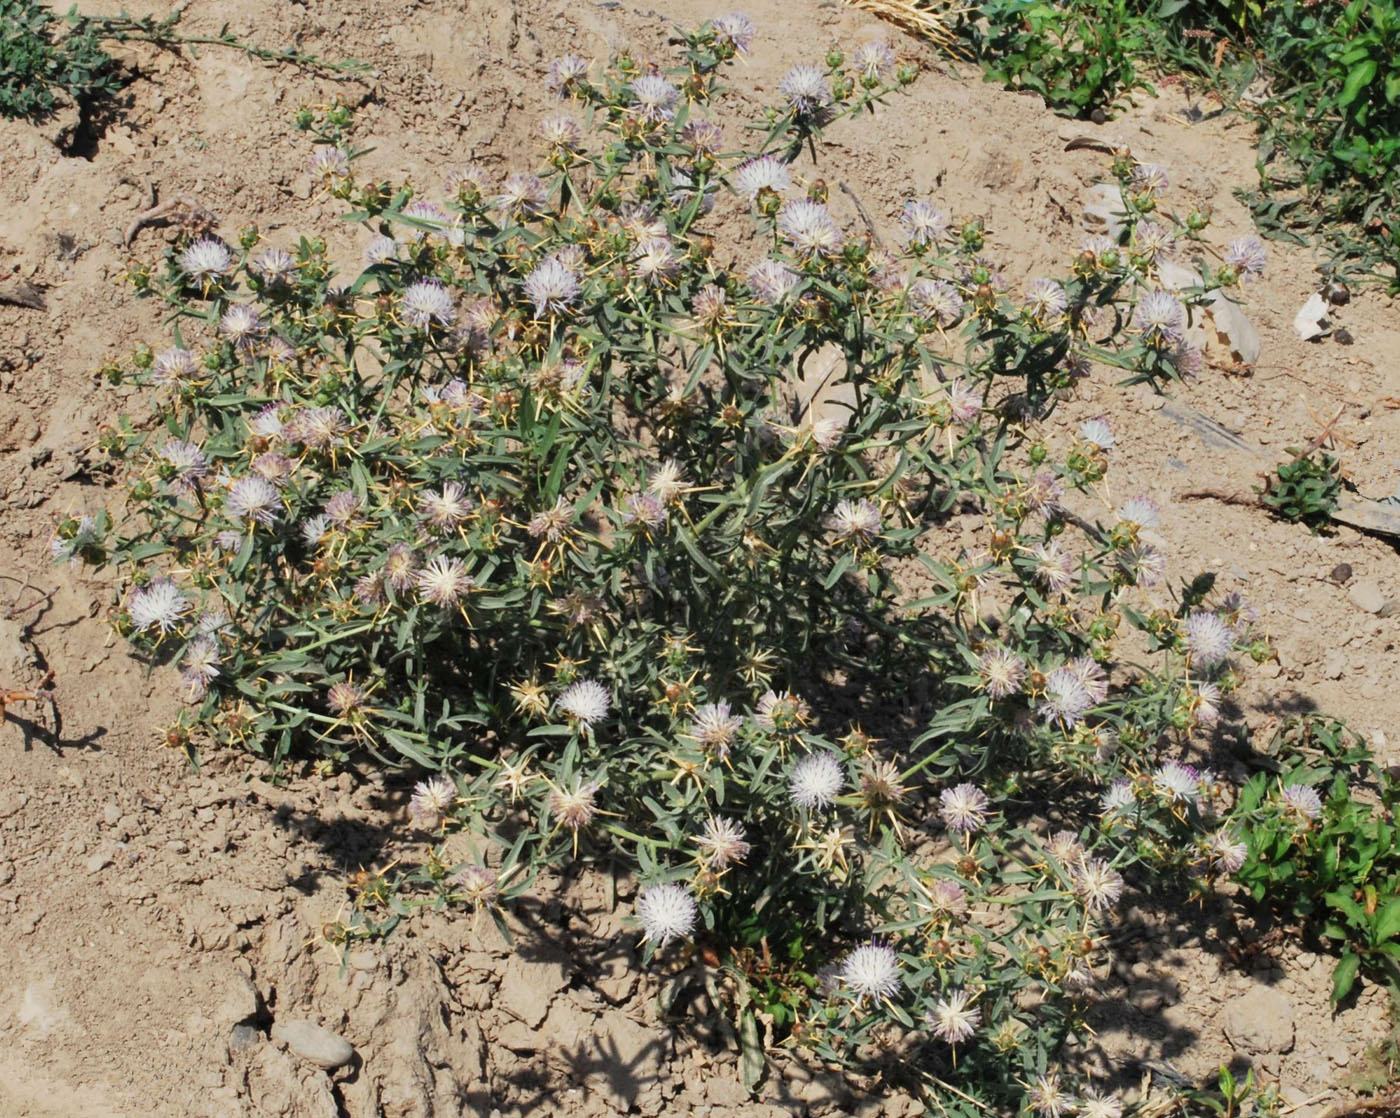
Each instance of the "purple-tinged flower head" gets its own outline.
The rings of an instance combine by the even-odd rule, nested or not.
[[[797,253],[806,257],[830,255],[838,251],[842,243],[842,233],[825,205],[805,200],[790,200],[781,207],[778,217],[778,228],[782,235]]]
[[[791,178],[787,164],[773,155],[765,155],[746,161],[737,168],[733,177],[733,187],[740,196],[751,202],[765,189],[780,194],[791,186]]]
[[[458,791],[454,781],[446,775],[440,775],[416,784],[408,806],[411,817],[420,826],[434,831],[441,826],[458,797]]]
[[[232,483],[225,500],[225,510],[233,520],[269,526],[275,522],[280,512],[280,503],[277,489],[261,475],[249,474]]]
[[[878,539],[884,527],[879,507],[873,500],[865,499],[860,501],[844,500],[839,502],[827,521],[827,527],[835,534],[837,542],[847,542],[857,545],[868,545]]]
[[[280,410],[277,405],[270,404],[261,409],[247,420],[250,435],[258,439],[271,440],[278,439],[284,435],[285,427]]]
[[[968,912],[968,902],[965,889],[958,882],[944,878],[938,878],[929,883],[926,890],[927,898],[925,906],[935,919],[950,919],[960,917]]]
[[[1115,565],[1128,584],[1149,588],[1160,585],[1165,578],[1167,562],[1166,555],[1156,547],[1142,542],[1135,542],[1118,549],[1115,555]]]
[[[624,526],[648,533],[662,529],[667,521],[667,510],[664,502],[650,492],[634,492],[626,495],[623,499],[621,507],[621,518]]]
[[[176,346],[163,351],[154,358],[151,368],[151,383],[159,387],[180,386],[196,379],[199,374],[199,367],[193,354],[184,348]]]
[[[895,70],[897,60],[894,53],[886,42],[876,40],[865,42],[853,52],[852,63],[856,71],[864,78],[873,82],[889,77]]]
[[[697,906],[689,891],[681,884],[667,883],[649,887],[640,893],[636,907],[636,915],[644,930],[644,940],[654,942],[658,947],[663,946],[672,939],[683,939],[691,934],[697,920]]]
[[[902,783],[902,775],[897,765],[889,760],[876,760],[867,756],[862,763],[859,779],[859,792],[861,800],[868,808],[887,809],[902,803],[906,799],[910,789]]]
[[[334,181],[345,179],[350,175],[350,162],[346,152],[336,147],[324,144],[315,146],[308,159],[308,170],[313,177]]]
[[[179,258],[180,267],[189,278],[210,284],[229,272],[233,263],[232,253],[222,241],[212,237],[204,237],[195,241],[184,249]]]
[[[468,573],[462,560],[456,557],[436,556],[415,574],[415,585],[422,600],[443,608],[450,608],[456,605],[465,594],[476,587],[476,580]]]
[[[986,823],[989,807],[989,801],[985,793],[975,785],[965,782],[941,791],[939,814],[949,830],[967,834],[977,831]]]
[[[1104,701],[1108,693],[1108,677],[1102,666],[1090,656],[1085,655],[1071,659],[1064,666],[1075,672],[1081,683],[1096,705]]]
[[[660,287],[669,285],[680,271],[681,260],[672,241],[666,237],[650,238],[641,243],[632,254],[631,273],[650,287]]]
[[[244,534],[237,530],[227,529],[217,533],[214,538],[215,547],[221,551],[232,553],[240,550],[245,541]]]
[[[1046,517],[1055,516],[1061,509],[1065,491],[1063,481],[1048,468],[1043,467],[1034,473],[1026,485],[1024,495],[1027,506],[1031,512]]]
[[[1123,877],[1104,859],[1090,858],[1083,861],[1071,871],[1072,887],[1089,911],[1099,911],[1111,907],[1121,896],[1124,885]]]
[[[1173,345],[1168,355],[1169,361],[1180,377],[1185,378],[1198,375],[1204,367],[1204,355],[1198,346],[1183,337]]]
[[[1282,798],[1287,809],[1308,820],[1316,820],[1322,814],[1323,804],[1320,795],[1314,787],[1304,784],[1294,784],[1283,787]]]
[[[196,444],[183,440],[172,439],[165,442],[159,453],[164,472],[168,474],[167,483],[172,492],[179,494],[187,494],[198,488],[202,479],[207,475],[208,461],[202,450]]]
[[[386,553],[383,569],[386,585],[397,593],[401,593],[416,585],[418,572],[417,557],[411,546],[402,542],[391,545]]]
[[[1130,782],[1121,778],[1114,781],[1100,798],[1101,813],[1106,817],[1121,816],[1126,814],[1137,806],[1136,795]]]
[[[422,243],[428,236],[439,235],[454,243],[459,243],[464,234],[459,218],[437,203],[424,199],[417,199],[407,204],[402,211],[405,227],[402,236],[412,243]]]
[[[694,118],[687,121],[680,131],[679,136],[681,142],[695,156],[713,156],[723,149],[724,135],[722,127],[715,122],[702,118]]]
[[[1021,655],[999,644],[978,657],[977,673],[983,689],[991,699],[1003,699],[1019,691],[1026,674],[1026,664]]]
[[[1084,439],[1096,447],[1105,451],[1110,450],[1116,445],[1116,438],[1110,426],[1103,417],[1097,417],[1085,421],[1079,425],[1079,432]]]
[[[269,247],[250,263],[250,270],[262,280],[268,287],[281,287],[290,282],[296,272],[296,259],[287,251],[279,247]]]
[[[305,518],[299,525],[299,532],[304,543],[309,547],[314,547],[326,538],[330,525],[330,519],[322,513]]]
[[[1160,348],[1169,348],[1182,339],[1187,323],[1186,311],[1183,305],[1175,296],[1165,291],[1151,291],[1140,299],[1133,316],[1134,325],[1143,336],[1148,345]]]
[[[1068,305],[1068,298],[1064,288],[1059,283],[1047,278],[1036,278],[1027,283],[1022,302],[1022,307],[1031,318],[1044,323],[1052,322],[1063,316]]]
[[[735,820],[721,817],[711,817],[706,823],[702,832],[694,840],[701,853],[701,862],[710,869],[719,872],[734,864],[742,862],[752,849],[743,826]]]
[[[718,44],[729,48],[739,55],[747,54],[750,46],[757,32],[757,28],[753,21],[746,13],[732,12],[712,20],[711,29]]]
[[[362,687],[350,680],[339,680],[328,687],[325,699],[327,708],[338,718],[347,719],[363,711],[368,701],[368,692]]]
[[[761,695],[755,708],[754,721],[761,729],[772,732],[793,732],[804,726],[810,715],[810,708],[805,701],[791,692],[776,693],[770,690]]]
[[[1155,221],[1142,221],[1132,230],[1131,245],[1134,254],[1153,266],[1158,265],[1173,254],[1175,246],[1175,236],[1169,227]]]
[[[780,305],[792,291],[800,281],[800,276],[777,260],[764,259],[757,262],[749,268],[745,276],[745,280],[757,299],[761,302],[770,306]]]
[[[257,474],[273,484],[279,486],[288,484],[296,468],[296,463],[286,455],[276,452],[270,451],[257,455],[250,464],[251,469]]]
[[[1186,618],[1183,637],[1188,657],[1194,667],[1209,668],[1224,662],[1233,650],[1236,634],[1221,616],[1212,611],[1194,610]]]
[[[842,984],[853,991],[858,998],[889,998],[895,996],[903,986],[898,957],[894,950],[886,944],[873,941],[856,948],[847,955],[841,966],[840,977]]]
[[[846,433],[849,417],[833,414],[809,418],[796,433],[796,442],[800,445],[809,443],[821,452],[829,453],[837,449],[841,444]]]
[[[692,300],[691,307],[692,318],[698,326],[711,330],[718,328],[726,319],[728,312],[728,299],[724,289],[715,284],[705,284],[696,293]]]
[[[546,82],[549,92],[559,99],[564,99],[576,94],[586,87],[589,64],[588,60],[577,54],[570,53],[551,62]]]
[[[1117,515],[1121,521],[1146,529],[1156,529],[1159,525],[1159,504],[1149,496],[1139,495],[1128,499],[1117,509]]]
[[[1047,675],[1044,694],[1038,711],[1045,721],[1057,723],[1067,729],[1072,729],[1080,723],[1085,715],[1095,704],[1092,696],[1078,672],[1068,665],[1055,669]]]
[[[536,318],[541,318],[547,315],[564,315],[570,311],[578,297],[580,289],[580,276],[555,254],[546,258],[533,269],[524,281],[524,293],[534,304]]]
[[[543,181],[536,176],[522,173],[508,175],[502,185],[501,192],[495,199],[496,207],[510,218],[515,220],[537,214],[544,209],[548,201],[548,190]]]
[[[581,783],[576,780],[572,788],[556,787],[552,789],[549,804],[549,812],[558,822],[576,835],[578,831],[589,825],[597,814],[596,796],[599,786],[593,782]]]
[[[202,700],[213,680],[220,676],[221,655],[218,639],[208,634],[201,634],[188,643],[180,663],[181,678],[187,696],[192,701]]]
[[[900,219],[904,232],[906,244],[912,248],[930,248],[945,237],[948,229],[948,216],[926,199],[906,200]]]
[[[955,287],[946,281],[921,278],[911,283],[906,292],[906,305],[915,313],[932,320],[940,327],[946,328],[956,324],[963,314],[965,303]]]
[[[463,899],[477,908],[493,904],[500,892],[500,881],[496,872],[484,865],[468,864],[452,875],[449,879],[449,884],[455,892],[461,894]]]
[[[1218,720],[1223,695],[1217,683],[1207,682],[1192,683],[1195,692],[1194,715],[1197,723],[1204,726],[1214,726]]]
[[[1074,557],[1062,549],[1056,540],[1035,545],[1028,553],[1033,566],[1033,578],[1043,589],[1052,594],[1063,594],[1073,586],[1076,576]]]
[[[347,527],[354,523],[359,516],[363,503],[359,495],[352,490],[343,490],[330,497],[325,504],[323,511],[328,521],[341,527]]]
[[[1242,275],[1248,277],[1256,277],[1262,274],[1267,264],[1267,252],[1264,244],[1259,238],[1251,236],[1234,240],[1228,247],[1224,258],[1227,265],[1234,268]]]
[[[681,92],[663,77],[658,74],[647,74],[633,80],[630,85],[633,104],[638,117],[647,124],[655,125],[674,119],[676,106]]]
[[[1217,831],[1206,838],[1203,843],[1207,866],[1214,872],[1227,875],[1235,873],[1244,865],[1248,853],[1247,846],[1232,833],[1224,831]]]
[[[1131,174],[1132,186],[1139,191],[1162,191],[1168,189],[1169,181],[1165,168],[1157,164],[1141,163],[1133,167]]]
[[[420,280],[409,285],[403,292],[401,307],[404,321],[414,328],[424,330],[435,322],[444,327],[452,325],[456,315],[456,309],[451,295],[445,286],[436,281]]]
[[[1056,862],[1066,866],[1075,865],[1085,858],[1086,852],[1076,833],[1069,830],[1061,830],[1052,835],[1046,845],[1046,851]]]
[[[239,349],[246,351],[251,348],[264,333],[265,327],[256,308],[249,304],[234,304],[229,307],[221,317],[219,323],[219,333]]]
[[[289,441],[299,443],[308,450],[327,450],[343,445],[350,426],[344,412],[337,406],[330,406],[299,409],[284,428],[283,434]]]
[[[467,519],[474,506],[463,485],[454,481],[447,481],[439,491],[428,491],[419,497],[419,510],[424,519],[438,531],[452,531]]]
[[[484,168],[477,164],[468,164],[453,168],[444,176],[443,188],[448,197],[475,205],[489,193],[491,176]]]
[[[571,721],[585,727],[590,727],[606,718],[611,708],[611,697],[606,687],[597,681],[584,679],[572,683],[561,692],[555,703],[556,709]]]
[[[697,708],[688,727],[682,736],[722,759],[728,755],[742,725],[742,717],[732,713],[729,702],[720,702],[704,704]]]
[[[985,399],[983,393],[964,383],[960,378],[947,384],[944,388],[953,421],[964,426],[971,424],[981,415]]]
[[[970,997],[964,990],[956,989],[939,999],[924,1018],[931,1034],[953,1047],[974,1037],[981,1023],[981,1010],[970,1004]]]
[[[352,597],[357,604],[369,608],[376,608],[388,602],[384,587],[384,578],[382,572],[370,572],[361,576],[356,580],[352,592]]]
[[[789,791],[793,804],[805,810],[821,810],[832,804],[840,794],[845,782],[845,771],[839,759],[831,752],[819,751],[804,756],[793,767],[789,776]]]
[[[1078,1118],[1123,1118],[1123,1104],[1117,1095],[1102,1093],[1095,1089],[1089,1089],[1080,1096],[1076,1103]]]
[[[1100,234],[1085,238],[1080,245],[1080,252],[1090,254],[1100,259],[1107,255],[1115,255],[1119,253],[1121,247],[1115,240]]]
[[[823,72],[814,66],[800,64],[793,67],[780,79],[778,87],[792,113],[799,118],[814,118],[830,105],[832,97]]]
[[[581,146],[584,136],[583,129],[576,120],[566,114],[554,114],[541,121],[538,130],[540,137],[547,147],[560,151],[575,151]]]
[[[551,508],[534,514],[527,525],[527,532],[532,538],[545,540],[550,543],[560,543],[572,525],[574,518],[574,507],[565,498],[559,497]]]
[[[1027,1100],[1033,1112],[1041,1118],[1060,1118],[1073,1112],[1074,1100],[1063,1091],[1059,1072],[1053,1069],[1033,1080],[1027,1095]]]
[[[70,537],[55,531],[50,540],[51,556],[55,562],[67,561],[76,565],[83,549],[96,542],[99,538],[96,520],[93,516],[85,514],[77,518],[77,525]]]
[[[192,603],[184,596],[171,578],[164,577],[153,580],[144,587],[133,590],[128,597],[127,612],[137,632],[144,632],[150,629],[157,629],[162,637],[176,628],[180,621],[192,608]]]
[[[1194,801],[1198,795],[1200,780],[1200,775],[1193,766],[1174,761],[1169,761],[1158,767],[1152,775],[1152,787],[1157,794],[1174,803],[1184,803]]]

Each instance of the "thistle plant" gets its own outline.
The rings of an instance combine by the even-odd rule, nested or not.
[[[1063,276],[1014,285],[991,257],[985,228],[912,198],[888,233],[844,228],[807,163],[829,127],[877,108],[916,77],[884,44],[859,44],[787,74],[777,103],[746,130],[723,123],[725,65],[750,46],[753,24],[732,14],[686,35],[679,65],[566,57],[551,65],[538,162],[504,177],[460,166],[436,195],[359,176],[346,120],[298,122],[318,139],[311,166],[363,229],[364,265],[340,271],[318,238],[268,245],[257,232],[176,243],[161,265],[133,268],[135,285],[172,309],[174,337],[108,372],[146,386],[151,417],[119,422],[102,439],[126,490],[120,515],[67,519],[55,532],[55,557],[105,564],[124,585],[112,622],[141,654],[177,665],[191,728],[281,764],[296,756],[422,769],[410,812],[419,833],[465,836],[476,854],[452,865],[435,845],[418,869],[366,875],[346,939],[387,928],[417,905],[460,906],[497,919],[543,866],[605,859],[637,874],[636,936],[648,965],[713,985],[735,1016],[752,1078],[761,1072],[760,1007],[785,1041],[850,1066],[910,1056],[947,1114],[1119,1106],[1055,1065],[1107,958],[1103,934],[1135,873],[1219,874],[1218,779],[1188,760],[1255,646],[1247,606],[1198,580],[1175,591],[1149,535],[1157,513],[1150,499],[1107,500],[1115,436],[1104,418],[1067,433],[1049,420],[1096,359],[1158,382],[1196,367],[1183,333],[1195,295],[1166,292],[1159,273],[1179,234],[1155,217],[1160,183],[1120,158],[1129,221],[1122,241],[1089,245]]]

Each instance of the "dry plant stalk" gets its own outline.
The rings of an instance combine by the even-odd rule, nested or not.
[[[869,12],[910,32],[925,37],[951,54],[961,54],[954,36],[947,26],[950,17],[965,9],[940,3],[936,0],[845,0],[850,6]]]

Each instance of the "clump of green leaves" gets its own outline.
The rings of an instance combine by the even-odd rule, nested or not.
[[[79,20],[64,34],[63,23],[50,8],[35,0],[0,0],[0,116],[15,118],[43,117],[56,109],[58,92],[78,101],[109,95],[121,87],[124,80],[114,60],[101,47],[102,36],[93,24]]]
[[[1140,74],[1135,59],[1144,50],[1143,23],[1124,0],[1080,0],[1066,5],[1043,0],[988,0],[963,12],[960,32],[990,80],[1002,83],[1007,89],[1034,90],[1057,113],[1084,118],[1105,119],[1121,106],[1124,96],[1136,90],[1152,91]]]
[[[1255,901],[1287,918],[1299,921],[1339,953],[1333,977],[1333,1003],[1346,997],[1362,970],[1394,984],[1400,977],[1400,852],[1393,812],[1400,801],[1400,786],[1386,769],[1377,766],[1367,743],[1338,720],[1308,716],[1291,720],[1279,730],[1270,749],[1278,771],[1256,773],[1242,789],[1231,820],[1245,836],[1249,855],[1235,877]]]
[[[1317,449],[1308,451],[1298,448],[1287,448],[1291,457],[1277,466],[1274,475],[1266,479],[1265,487],[1259,491],[1261,503],[1281,518],[1290,522],[1307,524],[1315,533],[1327,524],[1338,506],[1341,490],[1340,462],[1333,456]]]

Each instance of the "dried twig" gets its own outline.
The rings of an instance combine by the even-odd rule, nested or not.
[[[217,223],[217,216],[206,209],[191,195],[182,193],[157,204],[154,184],[148,186],[150,204],[134,218],[124,231],[123,243],[127,248],[142,228],[148,225],[163,221],[173,221],[192,235],[210,232]]]
[[[951,18],[965,9],[933,0],[846,0],[851,6],[876,15],[906,30],[927,38],[952,54],[961,54],[954,35],[947,26]]]

